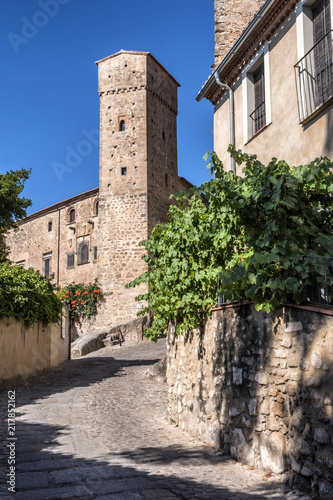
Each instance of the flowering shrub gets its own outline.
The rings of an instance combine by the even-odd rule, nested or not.
[[[96,281],[93,283],[88,285],[72,283],[59,290],[58,296],[62,303],[67,305],[71,315],[71,318],[77,323],[84,319],[86,319],[97,314],[97,307],[99,303],[104,300],[103,298],[102,291]]]

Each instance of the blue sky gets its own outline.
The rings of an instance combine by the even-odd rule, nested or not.
[[[98,186],[98,146],[92,144],[80,157],[75,168],[56,176],[55,163],[64,164],[68,151],[76,151],[86,132],[99,129],[99,99],[97,91],[97,67],[95,61],[122,50],[150,51],[180,83],[178,127],[178,173],[197,185],[209,179],[202,156],[213,147],[213,107],[208,101],[196,102],[195,98],[211,71],[210,67],[214,60],[214,0],[170,0],[166,2],[147,0],[142,1],[86,0],[3,0],[0,24],[0,52],[2,65],[0,98],[1,124],[0,172],[32,167],[32,172],[23,194],[34,202],[28,214],[65,199]]]

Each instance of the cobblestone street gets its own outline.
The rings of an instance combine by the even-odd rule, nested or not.
[[[9,494],[6,483],[8,470],[7,456],[2,456],[0,498],[21,500],[56,499],[164,500],[218,499],[253,500],[260,498],[273,499],[298,499],[297,494],[284,492],[278,476],[266,477],[263,472],[255,471],[215,452],[166,420],[167,392],[166,384],[147,379],[145,373],[150,366],[162,358],[165,352],[165,340],[155,344],[148,342],[116,348],[106,348],[78,359],[74,359],[51,371],[30,379],[25,385],[13,386],[1,391],[2,441],[6,450],[6,414],[8,389],[16,389],[16,495]]]

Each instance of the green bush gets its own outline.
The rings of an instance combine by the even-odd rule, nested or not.
[[[61,301],[57,298],[54,287],[48,279],[40,275],[40,273],[32,269],[24,269],[18,266],[7,263],[0,263],[0,319],[13,317],[19,320],[23,320],[27,326],[40,321],[45,326],[50,323],[58,323],[62,307]]]
[[[138,300],[148,300],[148,305],[140,314],[148,313],[154,316],[153,326],[145,331],[152,340],[165,333],[169,320],[177,324],[177,333],[198,326],[217,303],[217,283],[221,280],[221,288],[227,300],[232,301],[252,300],[258,310],[270,311],[287,302],[302,303],[306,298],[307,288],[312,282],[313,266],[308,256],[333,256],[333,164],[326,158],[317,159],[309,164],[292,168],[285,162],[273,158],[267,166],[259,162],[255,156],[250,156],[230,148],[230,152],[237,164],[243,165],[243,176],[235,176],[230,172],[226,172],[216,154],[212,154],[208,167],[214,176],[202,186],[176,196],[180,206],[171,206],[168,223],[156,227],[149,240],[143,243],[147,252],[142,258],[148,263],[148,270],[128,285],[132,287],[145,283],[149,284],[148,293],[137,297]],[[201,198],[204,193],[206,201]]]

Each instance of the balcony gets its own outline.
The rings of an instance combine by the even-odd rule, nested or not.
[[[263,102],[249,115],[250,119],[249,133],[251,137],[257,133],[266,123],[266,119],[265,102]]]
[[[333,45],[332,41],[333,37],[333,30],[331,30],[294,66],[295,71],[299,116],[300,123],[302,123],[319,110],[333,98]]]

